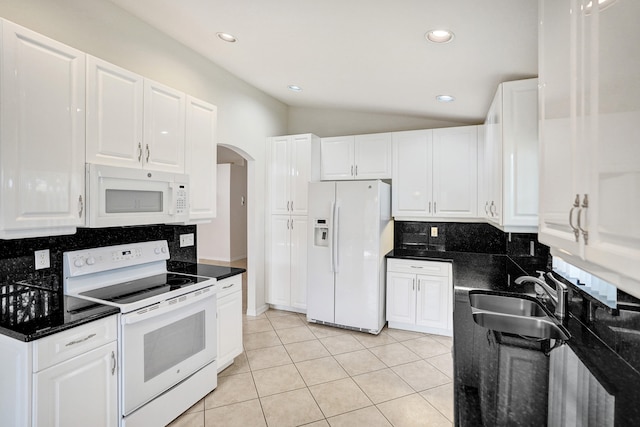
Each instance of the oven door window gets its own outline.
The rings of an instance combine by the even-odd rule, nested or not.
[[[121,326],[122,339],[121,354],[122,362],[121,369],[123,389],[124,415],[128,415],[135,410],[215,360],[217,352],[216,347],[216,295],[210,290],[206,292],[191,293],[177,298],[174,303],[153,307],[122,315]]]
[[[201,311],[181,320],[152,331],[144,335],[144,381],[146,382],[156,377],[171,368],[176,366],[205,349],[206,342],[205,331],[205,312]]]

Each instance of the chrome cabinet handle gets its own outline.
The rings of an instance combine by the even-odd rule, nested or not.
[[[438,202],[434,201],[434,214],[438,213],[437,212],[437,203]],[[418,287],[419,289],[419,286]]]
[[[287,229],[289,230],[290,229],[289,224],[290,220],[287,220]]]
[[[224,285],[222,289],[226,289],[230,288],[234,286],[233,282],[232,284],[225,286]]]
[[[581,222],[582,212],[585,211],[585,228],[586,226],[586,222],[587,218],[586,218],[588,206],[588,195],[585,193],[581,207],[578,209],[577,222],[577,229],[581,231],[586,246],[588,243],[588,230],[583,228]]]
[[[293,205],[294,207],[293,202],[294,201],[291,201],[291,211],[293,212],[294,208]]]
[[[412,279],[412,288],[415,292],[415,279]]]
[[[112,376],[116,374],[115,373],[117,365],[115,354],[115,352],[113,351],[111,352],[112,366],[112,371],[111,369]]]
[[[142,156],[143,151],[141,143],[139,141],[138,146],[138,162],[141,162]]]
[[[574,232],[575,240],[577,243],[579,240],[579,234],[580,230],[576,227],[574,226],[573,221],[573,214],[574,210],[580,206],[580,201],[579,194],[576,194],[576,197],[573,204],[572,208],[570,209],[569,216],[569,224],[573,231]]]
[[[359,175],[358,174],[358,167],[356,164],[355,169],[355,176]]]
[[[293,230],[294,226],[293,228],[294,222],[292,218],[291,223],[291,230]]]
[[[78,344],[86,341],[92,338],[97,335],[94,333],[93,333],[84,338],[77,340],[72,341],[65,344],[66,347]]]
[[[419,280],[417,280],[417,289],[419,293],[420,291],[420,285],[421,281]]]
[[[351,169],[351,176],[355,175],[354,174],[354,168],[352,164]]]
[[[149,146],[150,145],[146,144],[146,163],[148,163],[149,162],[150,152]]]
[[[431,213],[431,206],[432,202],[430,201],[428,205],[428,212]]]
[[[290,203],[291,202],[287,201],[287,211],[290,211]]]
[[[78,203],[79,217],[80,218],[82,218],[84,207],[84,205],[82,195],[79,195]]]
[[[488,208],[489,203],[490,202],[486,201],[485,206],[485,214],[488,215],[489,215]]]

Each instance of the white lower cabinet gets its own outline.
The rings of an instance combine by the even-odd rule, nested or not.
[[[30,342],[22,342],[5,335],[0,335],[0,424],[10,426],[57,427],[80,426],[118,427],[119,423],[118,398],[118,373],[117,316],[109,316]]]
[[[386,317],[390,328],[394,328],[452,336],[453,330],[452,308],[453,304],[452,266],[447,262],[421,261],[397,259],[387,259],[387,298]]]
[[[115,341],[34,374],[34,425],[39,427],[52,426],[118,426],[117,383],[117,345]]]
[[[243,350],[242,319],[242,275],[240,274],[221,280],[217,282],[217,332],[218,342],[217,371],[220,372],[233,363],[236,356],[240,355]]]

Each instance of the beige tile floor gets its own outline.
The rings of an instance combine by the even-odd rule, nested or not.
[[[219,374],[217,388],[169,425],[179,427],[326,426],[372,427],[381,426],[451,426],[453,421],[453,399],[451,338],[385,328],[378,336],[307,323],[305,315],[271,309],[258,317],[244,317],[244,351],[232,365]]]

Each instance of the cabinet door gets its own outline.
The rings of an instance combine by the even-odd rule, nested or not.
[[[590,167],[587,171],[589,186],[587,203],[581,193],[581,211],[578,218],[587,233],[580,233],[585,243],[585,255],[587,260],[640,281],[640,85],[639,76],[640,52],[635,41],[640,40],[640,28],[637,24],[637,19],[640,15],[640,2],[627,0],[614,2],[607,8],[586,4],[591,13],[584,18],[589,28],[585,33],[598,36],[589,38],[588,50],[593,68],[590,73],[590,110],[598,113],[591,116],[587,132],[591,163],[582,167]],[[619,34],[625,34],[621,40]]]
[[[393,133],[393,182],[392,209],[394,217],[422,217],[431,215],[432,205],[432,174],[431,167],[432,145],[432,130],[427,130],[416,131],[398,132]]]
[[[234,283],[233,286],[238,286],[238,290],[217,299],[217,322],[218,354],[217,363],[219,373],[221,367],[225,367],[232,363],[234,358],[243,352],[242,330],[242,304],[241,277],[238,283]]]
[[[503,139],[503,172],[504,178],[503,187],[502,218],[504,226],[523,226],[538,227],[538,152],[539,148],[538,137],[538,79],[527,79],[503,83],[503,127],[502,131]]]
[[[34,374],[34,425],[45,427],[50,426],[96,426],[113,427],[118,426],[117,379],[117,343],[113,342]]]
[[[308,187],[310,178],[311,160],[311,135],[305,135],[303,136],[295,136],[291,138],[290,147],[290,183],[289,187],[290,199],[290,212],[294,215],[307,215]]]
[[[416,275],[412,274],[392,272],[387,272],[386,317],[387,321],[414,324],[416,319]]]
[[[435,276],[417,275],[417,295],[416,324],[418,325],[443,329],[451,329],[452,325],[452,313],[451,296],[453,292],[449,276]]]
[[[269,163],[270,197],[269,202],[271,206],[271,214],[277,214],[288,215],[290,212],[290,201],[291,203],[289,188],[290,182],[289,141],[289,136],[278,137],[270,138],[270,144],[269,148],[270,152]]]
[[[85,107],[85,55],[81,52],[31,31],[6,21],[2,21],[2,48],[0,52],[1,79],[0,84],[0,168],[2,172],[0,223],[0,237],[11,238],[52,234],[54,229],[60,234],[75,233],[75,227],[84,224],[84,209]]]
[[[487,115],[485,126],[485,150],[484,155],[485,167],[486,199],[484,207],[486,217],[494,223],[501,224],[502,214],[502,181],[503,177],[502,172],[502,85],[500,85],[497,90]]]
[[[579,167],[587,162],[586,151],[579,148],[579,136],[584,133],[583,125],[584,121],[579,117],[578,98],[582,99],[583,77],[578,75],[577,61],[582,57],[582,49],[571,43],[582,31],[583,21],[571,12],[574,2],[570,0],[544,0],[540,5],[540,98],[539,107],[540,129],[540,166],[539,241],[548,245],[562,249],[576,256],[582,256],[583,250],[582,245],[570,224],[572,220],[575,226],[577,209],[572,208],[577,193],[585,191],[578,186],[587,182],[579,174]]]
[[[162,84],[145,79],[144,84],[144,136],[143,159],[145,168],[153,170],[184,173],[185,139],[185,94]]]
[[[91,163],[138,168],[142,167],[143,101],[143,77],[92,56],[87,55],[87,93],[86,130],[87,136],[86,147],[86,162]]]
[[[392,166],[392,133],[381,133],[379,134],[356,135],[354,139],[355,149],[355,168],[354,173],[355,179],[363,180],[370,179],[390,179],[392,176],[391,170]]]
[[[189,176],[190,202],[190,208],[189,221],[213,219],[216,215],[216,206],[217,176],[216,170],[217,156],[216,136],[217,130],[217,107],[193,97],[187,95],[186,104],[186,172]]]
[[[438,129],[433,130],[433,216],[469,218],[477,216],[477,199],[478,187],[477,164],[477,126],[473,126]]]
[[[306,216],[291,216],[291,280],[290,284],[291,288],[291,299],[290,306],[306,310],[307,304],[307,229],[308,221]]]
[[[345,136],[341,137],[321,138],[321,180],[349,180],[354,178],[355,170],[354,136]]]
[[[291,278],[290,267],[290,256],[291,220],[289,216],[285,215],[272,215],[271,220],[270,261],[269,266],[268,303],[278,305],[290,305],[291,298],[290,289]]]

